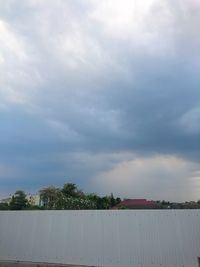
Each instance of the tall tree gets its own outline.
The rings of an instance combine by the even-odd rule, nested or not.
[[[40,198],[43,203],[45,208],[48,209],[55,209],[57,205],[55,204],[60,200],[59,198],[61,194],[61,193],[60,189],[53,186],[48,187],[44,188],[39,191],[40,195]],[[60,206],[60,203],[59,204]]]
[[[13,210],[22,210],[26,208],[27,208],[28,204],[28,200],[26,199],[26,195],[24,191],[20,190],[16,191],[14,195],[12,197],[10,204],[10,209]]]
[[[79,190],[78,189],[76,185],[77,184],[70,183],[66,183],[63,185],[62,192],[63,193],[65,197],[78,197],[84,194],[83,193],[83,192]]]

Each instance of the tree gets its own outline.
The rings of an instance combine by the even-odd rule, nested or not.
[[[102,200],[102,209],[109,209],[111,206],[111,201],[110,196],[105,196],[101,198]]]
[[[90,200],[85,198],[69,197],[65,199],[64,209],[72,209],[76,210],[89,209],[96,209],[96,206],[94,202]]]
[[[48,209],[56,209],[57,207],[58,206],[56,205],[61,206],[60,199],[61,201],[62,196],[61,191],[60,189],[53,186],[51,186],[40,190],[40,198],[43,202],[45,208]]]
[[[113,193],[111,193],[110,198],[110,207],[112,207],[116,205],[116,201],[113,195]]]
[[[0,203],[0,210],[9,210],[9,204],[7,203]]]
[[[63,193],[65,197],[80,197],[84,196],[84,193],[82,191],[78,189],[76,185],[72,183],[66,183],[63,185],[62,192]]]
[[[101,197],[94,193],[89,193],[91,194],[87,194],[86,193],[85,198],[93,202],[97,210],[98,209],[103,209],[103,202]]]
[[[116,205],[120,203],[121,201],[121,200],[118,196],[116,199]]]
[[[17,190],[19,191],[16,191],[14,195],[12,197],[10,204],[10,209],[13,210],[21,210],[26,209],[28,205],[28,201],[27,201],[25,192],[21,190]]]
[[[53,186],[48,187],[41,190],[40,191],[40,198],[44,205],[44,209],[99,209],[109,209],[121,202],[120,198],[115,199],[112,193],[108,196],[101,197],[94,193],[90,194],[86,194],[78,188],[76,184],[72,183],[65,183],[62,188],[57,188]]]

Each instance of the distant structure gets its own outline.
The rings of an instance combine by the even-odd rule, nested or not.
[[[41,200],[40,199],[40,195],[38,194],[28,194],[27,193],[26,198],[31,205],[34,206],[42,206],[43,204]],[[8,197],[6,198],[0,199],[0,203],[10,204],[10,202],[12,198],[13,197]]]
[[[118,204],[111,209],[153,209],[158,208],[158,206],[156,202],[151,200],[141,199],[125,199]]]
[[[6,197],[8,198],[1,199],[0,202],[1,203],[10,204],[11,198],[12,197]]]
[[[31,205],[34,206],[41,206],[41,204],[40,195],[38,194],[28,194],[26,197],[26,198]]]

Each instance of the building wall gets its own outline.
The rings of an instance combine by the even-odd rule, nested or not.
[[[200,210],[112,210],[96,211],[91,211],[0,211],[0,260],[11,260],[58,263],[80,265],[112,267],[147,267],[151,266],[168,267],[198,267],[198,257],[200,257]]]
[[[35,205],[40,206],[40,201],[41,203],[40,199],[40,196],[36,194],[35,195],[31,194],[28,194],[26,197],[26,198],[31,205]]]
[[[5,203],[10,204],[11,198],[10,196],[9,198],[5,198],[0,200],[0,203]]]

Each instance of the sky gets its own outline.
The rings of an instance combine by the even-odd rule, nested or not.
[[[199,0],[75,0],[0,0],[0,197],[4,197],[20,189],[33,193],[39,189],[51,185],[60,186],[68,182],[76,183],[84,192],[95,192],[102,195],[111,193],[122,198],[144,198],[158,200],[181,201],[200,200],[200,52],[200,4]]]

